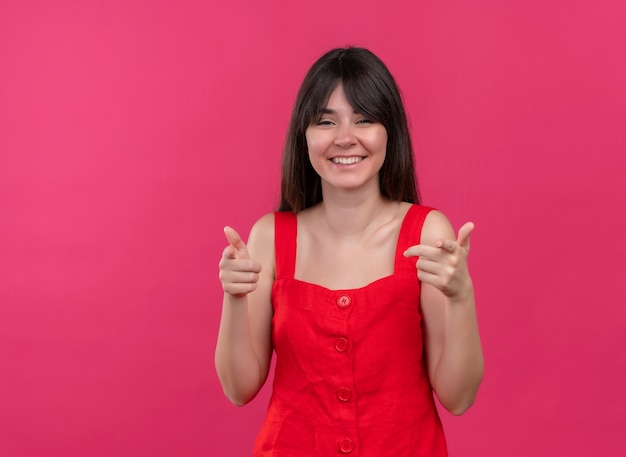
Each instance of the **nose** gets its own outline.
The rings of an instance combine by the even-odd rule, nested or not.
[[[340,147],[345,148],[352,146],[356,143],[356,138],[353,132],[350,124],[343,123],[337,127],[334,144]]]

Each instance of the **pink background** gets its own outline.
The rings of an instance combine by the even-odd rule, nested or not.
[[[471,258],[487,367],[476,406],[460,419],[443,413],[451,456],[625,456],[626,399],[625,186],[626,155],[626,4],[623,0],[431,1],[157,1],[27,1],[3,1],[0,7],[0,454],[4,457],[59,456],[248,456],[270,394],[267,387],[251,405],[238,410],[223,397],[212,363],[221,302],[217,263],[225,243],[221,228],[229,223],[246,235],[253,221],[273,208],[277,200],[281,148],[294,96],[307,68],[326,50],[349,43],[369,47],[387,63],[401,85],[411,122],[424,201],[443,210],[457,227],[469,218],[477,224]]]

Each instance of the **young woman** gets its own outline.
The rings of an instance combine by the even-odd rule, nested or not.
[[[267,379],[273,350],[276,354],[273,392],[265,421],[255,443],[254,456],[327,456],[351,454],[361,456],[447,456],[443,431],[433,399],[433,390],[444,407],[454,415],[462,414],[472,405],[483,374],[483,359],[477,323],[472,282],[466,265],[473,223],[464,224],[457,237],[444,214],[419,204],[411,145],[404,108],[395,81],[381,60],[363,48],[348,48],[329,51],[311,67],[299,91],[290,124],[283,161],[282,194],[279,212],[262,217],[252,228],[247,246],[233,228],[224,228],[228,243],[220,263],[220,277],[225,294],[216,352],[216,368],[225,393],[236,406],[251,401]]]

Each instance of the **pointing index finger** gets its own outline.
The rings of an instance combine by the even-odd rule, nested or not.
[[[246,257],[248,256],[246,244],[242,240],[240,236],[232,227],[226,226],[224,228],[224,232],[227,239],[231,246],[233,246],[238,252]]]
[[[403,252],[404,257],[420,257],[433,258],[437,256],[438,251],[435,247],[419,244],[410,247]]]
[[[452,241],[440,239],[436,241],[435,246],[438,248],[445,250],[449,252],[454,252],[456,247],[455,245],[456,243]]]

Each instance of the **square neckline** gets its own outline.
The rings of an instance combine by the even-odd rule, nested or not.
[[[385,282],[395,277],[399,273],[401,269],[399,264],[399,260],[404,259],[403,252],[399,252],[401,249],[401,241],[409,239],[410,233],[406,233],[409,229],[409,214],[413,211],[417,211],[421,206],[417,204],[411,204],[403,216],[396,240],[396,245],[394,251],[394,258],[393,271],[388,275],[377,278],[362,286],[353,288],[330,288],[321,284],[296,278],[295,274],[297,255],[297,235],[298,219],[297,214],[294,214],[295,225],[292,274],[286,277],[297,283],[315,287],[330,293],[347,292],[356,292],[365,290],[380,283]]]

